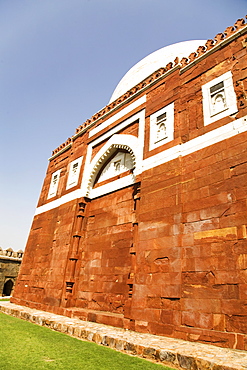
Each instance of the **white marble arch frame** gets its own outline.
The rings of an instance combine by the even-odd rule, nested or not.
[[[88,198],[95,198],[130,185],[135,182],[135,178],[137,174],[141,173],[142,167],[142,150],[140,150],[140,143],[138,138],[132,135],[126,134],[113,134],[107,142],[99,151],[88,166],[85,172],[85,177],[83,180],[83,193],[85,193]],[[117,152],[118,149],[123,149],[130,153],[133,163],[133,173],[119,179],[110,182],[106,184],[93,189],[93,185],[97,175],[102,167],[107,161],[114,152]]]

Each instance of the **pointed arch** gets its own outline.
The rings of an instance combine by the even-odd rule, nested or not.
[[[133,158],[133,153],[125,148],[116,148],[112,155],[106,160],[97,172],[97,174],[93,183],[93,188],[96,186],[102,186],[102,184],[113,180],[113,178],[119,178],[124,176],[128,173],[132,173],[135,166],[135,158]]]
[[[135,182],[135,175],[139,172],[138,159],[138,140],[135,136],[131,135],[123,134],[114,134],[108,141],[100,150],[95,156],[91,162],[88,171],[88,177],[86,181],[87,186],[86,191],[86,197],[93,198],[110,192],[132,184]],[[94,184],[96,179],[99,172],[109,159],[115,156],[113,155],[119,151],[124,151],[129,154],[131,159],[132,165],[132,170],[130,174],[120,179],[115,180],[105,185],[100,186],[96,189],[93,189]]]

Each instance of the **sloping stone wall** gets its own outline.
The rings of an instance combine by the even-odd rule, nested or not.
[[[171,62],[106,107],[77,129],[75,135],[54,151],[50,160],[31,230],[12,302],[18,304],[86,320],[118,326],[128,329],[241,349],[247,349],[247,275],[247,170],[246,159],[247,137],[247,25],[240,19],[235,25],[200,47],[187,58]],[[127,153],[131,159],[127,168],[123,167],[121,153]],[[76,179],[74,187],[66,186],[74,167]],[[161,137],[157,136],[159,119],[163,125]],[[107,171],[105,178],[100,176]]]

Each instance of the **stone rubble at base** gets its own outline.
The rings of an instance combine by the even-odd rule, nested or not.
[[[217,347],[210,345],[193,342],[189,342],[178,339],[163,337],[146,333],[140,333],[96,323],[67,317],[33,309],[13,304],[9,302],[0,302],[0,311],[4,313],[69,335],[81,339],[94,342],[100,345],[104,345],[122,352],[151,360],[177,369],[196,370],[247,370],[247,352],[245,351]]]

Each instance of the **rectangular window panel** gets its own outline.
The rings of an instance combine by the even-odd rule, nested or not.
[[[150,138],[149,149],[152,150],[174,139],[174,103],[172,103],[151,115],[150,118]]]
[[[69,189],[77,185],[78,184],[80,171],[81,166],[83,157],[81,157],[77,159],[70,163],[69,168],[68,180],[67,181],[66,189]]]
[[[60,173],[61,171],[60,169],[52,174],[49,190],[47,199],[49,199],[57,195],[58,186],[60,177]]]

